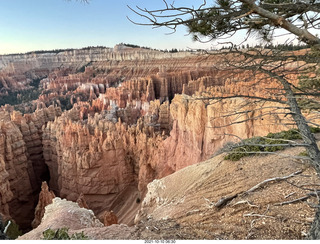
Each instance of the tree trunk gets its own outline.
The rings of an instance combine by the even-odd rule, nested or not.
[[[308,239],[315,240],[320,239],[320,209],[318,206],[316,213],[315,218],[313,222],[310,230],[308,235]]]
[[[301,110],[294,95],[290,85],[284,78],[281,82],[283,86],[286,93],[286,96],[288,100],[288,104],[292,113],[292,116],[302,136],[303,140],[307,145],[307,151],[311,160],[311,162],[316,171],[319,177],[320,173],[320,153],[314,134],[310,130],[309,126],[305,118],[302,114]],[[318,207],[316,213],[315,217],[308,235],[308,239],[320,239],[320,207]]]
[[[288,100],[288,104],[292,113],[292,116],[301,134],[303,140],[305,144],[307,144],[306,148],[310,158],[311,158],[311,163],[315,169],[318,175],[320,175],[320,151],[317,145],[317,143],[314,135],[311,131],[309,126],[305,118],[302,114],[301,110],[293,93],[289,84],[284,85],[284,86],[286,94]]]
[[[277,79],[282,85],[285,92],[285,95],[287,99],[287,103],[290,108],[290,111],[295,122],[301,134],[302,138],[304,142],[307,146],[306,147],[308,153],[311,160],[311,163],[315,169],[318,175],[320,176],[320,151],[317,145],[317,143],[314,135],[311,131],[309,126],[306,120],[301,111],[291,87],[291,84],[284,78],[271,71],[261,68],[262,71],[267,74],[271,77]]]

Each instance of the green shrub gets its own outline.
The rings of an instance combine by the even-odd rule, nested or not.
[[[285,147],[279,145],[275,146],[271,146],[273,144],[281,144],[285,143],[281,140],[271,140],[267,138],[261,137],[254,137],[245,140],[240,144],[236,145],[234,149],[227,155],[225,156],[225,160],[229,160],[236,161],[243,157],[248,156],[251,154],[255,154],[255,152],[273,152],[281,150],[285,149],[283,148]]]
[[[300,98],[299,100],[298,98],[298,103],[302,110],[310,110],[308,111],[314,110],[318,111],[320,109],[320,105],[319,102],[316,101],[311,99],[305,98]]]
[[[289,143],[285,140],[293,140],[302,139],[301,134],[300,136],[299,130],[295,129],[291,129],[291,130],[279,132],[280,133],[270,133],[265,137],[255,137],[243,140],[243,142],[236,144],[233,148],[224,158],[226,160],[238,161],[241,158],[247,156],[256,154],[260,152],[274,152],[279,151],[284,149],[286,147],[278,144],[285,144]],[[310,127],[311,133],[319,133],[320,129],[319,127]],[[300,155],[303,156],[309,156],[307,155]]]
[[[19,224],[18,226],[15,222],[11,221],[11,223],[8,228],[6,234],[9,239],[14,240],[16,239],[23,234],[21,230],[19,228]],[[5,224],[6,227],[8,223],[8,220]]]
[[[298,156],[304,156],[308,157],[309,155],[307,151],[304,151],[300,153],[299,152]]]
[[[314,133],[319,133],[320,132],[320,128],[318,127],[310,127],[311,132]]]
[[[278,139],[291,140],[298,139],[302,139],[302,138],[298,130],[294,129],[291,129],[287,131],[283,131],[278,133],[269,133],[267,136],[267,138]]]
[[[89,239],[83,232],[74,234],[70,237],[68,233],[68,228],[62,228],[57,230],[47,229],[47,230],[43,232],[43,239],[46,240],[87,240]]]

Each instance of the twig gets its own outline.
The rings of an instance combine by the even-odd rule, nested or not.
[[[274,204],[274,206],[281,206],[289,204],[298,202],[307,200],[307,199],[311,197],[311,195],[307,196],[305,196],[300,198],[289,201],[278,203]]]
[[[313,197],[317,197],[317,198],[319,202],[319,191],[315,190],[314,191],[309,193],[305,196],[304,197],[300,197],[300,198],[289,201],[278,203],[274,204],[274,206],[280,206],[289,204],[294,203],[301,201],[304,201],[313,196]]]
[[[264,218],[262,217],[269,218],[276,219],[274,218],[276,217],[264,215],[253,213],[247,213],[249,214],[244,214],[243,217],[257,217]]]
[[[317,190],[315,188],[314,193],[316,195],[318,203],[320,200],[319,195]]]
[[[263,215],[253,213],[245,214],[244,213],[243,217],[260,217],[257,219],[253,219],[250,224],[250,228],[246,237],[246,239],[248,239],[253,235],[252,230],[255,228],[254,225],[257,220],[264,217],[271,218],[275,219],[275,217],[271,216],[267,216],[266,214],[269,210],[270,205],[268,204],[266,211],[262,214]]]
[[[251,204],[248,200],[245,200],[237,202],[231,206],[236,206],[242,204],[247,204],[251,207],[257,207],[258,209],[259,206]]]
[[[314,189],[302,187],[304,185],[299,186],[291,182],[286,180],[287,183],[295,187],[303,190],[307,190],[311,191]]]
[[[284,197],[285,199],[295,194],[297,192],[293,192],[289,194]]]
[[[203,197],[206,202],[208,203],[208,207],[211,208],[215,205],[215,203],[210,201],[210,200],[204,197]]]
[[[231,18],[234,20],[235,20],[245,17],[253,13],[253,10],[250,10],[250,11],[246,13],[236,17]]]
[[[214,206],[214,207],[219,208],[223,207],[224,206],[233,199],[237,197],[238,194],[236,194],[234,195],[220,198],[216,203],[214,202],[212,202],[208,199],[204,197],[203,197],[206,202],[208,203],[208,207],[211,208]]]
[[[253,187],[247,191],[242,194],[247,194],[252,192],[256,190],[262,186],[270,182],[275,181],[279,181],[287,179],[295,176],[302,173],[302,170],[295,172],[287,176],[282,177],[278,177],[272,178],[265,180],[262,182],[261,182]]]

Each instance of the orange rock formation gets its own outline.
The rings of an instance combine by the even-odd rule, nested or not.
[[[41,187],[41,191],[39,196],[39,200],[35,210],[35,217],[32,223],[32,227],[35,228],[40,224],[45,212],[45,207],[52,203],[52,201],[55,197],[55,194],[51,191],[49,191],[49,188],[46,182],[43,182]]]
[[[104,226],[110,226],[114,224],[118,224],[118,219],[116,215],[115,215],[113,211],[105,211],[105,213],[103,215],[103,220]]]
[[[80,208],[84,208],[89,209],[89,208],[87,204],[83,193],[81,193],[76,202],[77,202]]]

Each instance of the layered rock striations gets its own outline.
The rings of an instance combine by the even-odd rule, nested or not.
[[[9,183],[4,185],[8,188],[8,192],[3,196],[2,203],[9,207],[9,215],[13,218],[23,227],[27,226],[29,221],[32,217],[32,212],[34,201],[33,191],[28,172],[33,173],[32,168],[28,161],[26,145],[23,139],[23,136],[17,125],[12,121],[9,114],[4,114],[0,123],[2,142],[0,151],[3,156],[3,161],[0,163],[3,165],[1,174],[5,176],[5,172],[8,172],[7,179]],[[11,198],[7,199],[6,194],[10,194],[10,190],[12,193]],[[20,207],[24,205],[23,209]],[[6,198],[8,202],[5,201]]]
[[[15,90],[25,89],[28,84],[28,74],[26,77],[26,72],[31,72],[31,76],[36,77],[46,76],[50,74],[50,72],[63,68],[70,68],[77,70],[92,62],[106,61],[111,60],[115,62],[138,60],[145,60],[169,58],[179,58],[189,56],[191,54],[187,52],[173,53],[167,53],[150,49],[136,48],[129,48],[123,45],[119,45],[112,48],[95,47],[90,48],[69,50],[62,50],[43,52],[36,52],[24,54],[4,55],[0,55],[0,88],[12,89]]]
[[[42,52],[36,52],[24,54],[2,55],[0,57],[0,69],[10,70],[13,71],[19,69],[24,69],[29,70],[36,67],[47,68],[51,68],[60,67],[61,65],[67,66],[78,65],[85,62],[112,60],[116,61],[135,60],[148,60],[152,59],[175,58],[179,58],[189,56],[190,52],[168,53],[149,49],[139,48],[131,48],[124,45],[118,45],[113,48],[95,47],[79,49]]]
[[[37,200],[37,195],[40,190],[41,182],[49,177],[47,166],[43,163],[42,150],[42,126],[46,124],[49,120],[53,120],[55,116],[59,116],[61,112],[60,108],[51,107],[41,110],[39,110],[32,114],[27,114],[23,116],[18,112],[14,111],[10,113],[6,111],[2,111],[0,125],[1,140],[0,149],[2,161],[0,173],[2,177],[0,179],[4,181],[2,187],[7,188],[7,193],[3,195],[0,206],[6,209],[6,214],[9,214],[20,225],[22,229],[28,228],[33,217],[32,213]]]
[[[127,143],[126,127],[120,123],[115,124],[103,118],[97,114],[95,118],[89,118],[87,124],[80,120],[80,111],[71,110],[70,113],[66,113],[52,122],[49,122],[44,130],[43,139],[43,148],[45,161],[49,168],[50,172],[50,185],[52,190],[62,197],[75,201],[82,192],[90,209],[95,209],[98,213],[111,207],[113,201],[123,191],[129,186],[135,185],[134,165],[125,158],[128,150]],[[138,194],[137,189],[131,194]]]
[[[3,157],[3,155],[1,155],[0,160],[0,200],[0,210],[1,214],[5,216],[6,218],[10,218],[9,206],[8,203],[12,200],[13,196],[13,194],[10,188],[10,184],[8,178],[9,178],[9,174],[6,170],[5,167],[5,163]],[[3,142],[4,141],[0,142],[3,143]]]

